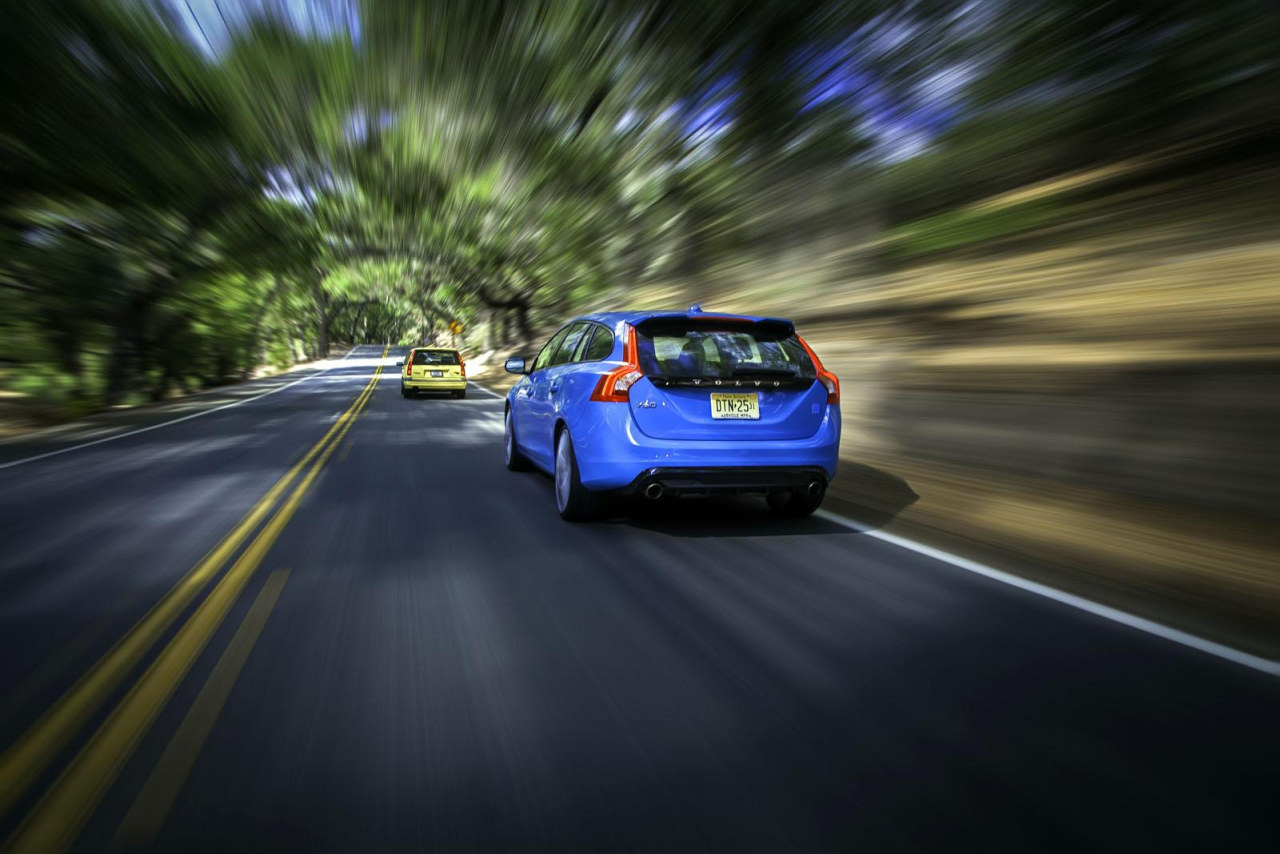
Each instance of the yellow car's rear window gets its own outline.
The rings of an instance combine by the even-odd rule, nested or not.
[[[458,353],[451,351],[436,351],[420,350],[414,352],[412,365],[459,365]]]

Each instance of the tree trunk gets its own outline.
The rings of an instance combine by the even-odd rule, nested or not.
[[[316,345],[318,352],[318,358],[324,359],[328,358],[331,345],[331,301],[328,293],[324,290],[321,279],[317,278],[311,283],[311,291],[317,319]]]
[[[484,351],[489,351],[495,349],[495,328],[497,321],[497,310],[490,307],[487,310],[487,318],[482,346]]]
[[[135,387],[143,358],[143,331],[151,303],[150,297],[144,293],[130,298],[118,316],[115,326],[114,337],[109,357],[105,401],[108,405],[116,405],[122,402],[126,394]]]
[[[516,317],[520,335],[524,343],[532,342],[533,334],[529,321],[529,308],[528,304],[524,302],[519,302],[516,307]]]

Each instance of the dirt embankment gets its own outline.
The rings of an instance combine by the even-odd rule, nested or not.
[[[1257,176],[1240,175],[1206,186],[1100,192],[1056,222],[1025,234],[896,259],[891,267],[866,263],[884,247],[866,246],[784,267],[757,259],[721,269],[698,284],[676,283],[626,293],[628,307],[678,307],[697,301],[713,309],[791,316],[843,383],[845,471],[833,489],[832,504],[869,521],[978,556],[1068,589],[1272,656],[1280,655],[1280,459],[1280,230]],[[1027,202],[1027,191],[973,207],[984,215],[995,206]]]

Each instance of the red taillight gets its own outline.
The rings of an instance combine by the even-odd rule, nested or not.
[[[464,377],[466,376],[466,367],[465,362],[460,361],[459,364],[461,376]]]
[[[816,354],[803,338],[796,336],[813,362],[817,372],[818,378],[828,392],[827,403],[832,404],[838,404],[840,400],[840,387],[838,377],[825,369]]]
[[[635,328],[628,325],[623,354],[624,364],[601,378],[591,396],[591,400],[603,402],[620,402],[625,403],[629,401],[629,388],[644,375],[638,364]]]

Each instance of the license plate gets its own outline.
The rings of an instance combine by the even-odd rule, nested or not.
[[[741,394],[712,393],[710,397],[711,409],[711,415],[713,419],[760,419],[758,396],[756,393]]]
[[[443,377],[443,371],[436,371],[432,370],[434,371],[430,371],[430,377]]]

